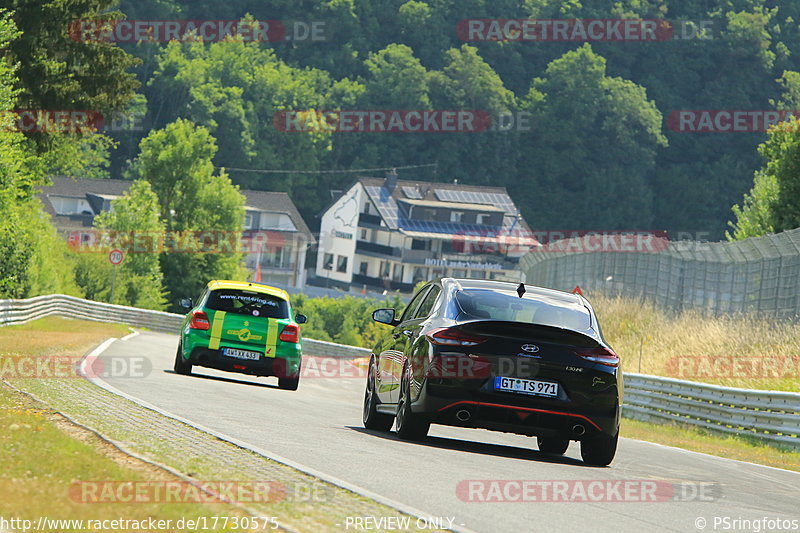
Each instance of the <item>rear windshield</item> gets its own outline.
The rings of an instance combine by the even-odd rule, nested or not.
[[[585,331],[591,328],[591,318],[587,309],[578,303],[540,296],[519,298],[516,294],[510,294],[487,290],[467,289],[456,292],[456,301],[463,312],[471,318],[478,318],[529,323],[552,326],[577,331]]]
[[[221,289],[211,292],[205,307],[212,309],[231,313],[282,319],[289,318],[289,305],[287,301],[276,297],[261,293],[229,289]]]

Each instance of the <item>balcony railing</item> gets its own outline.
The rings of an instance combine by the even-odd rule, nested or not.
[[[364,225],[375,226],[380,226],[382,220],[380,216],[364,213],[360,213],[359,218],[358,225],[360,226]]]
[[[359,240],[356,243],[356,252],[379,254],[380,255],[395,257],[401,257],[402,253],[400,249],[393,247]]]
[[[397,290],[401,292],[413,292],[414,284],[405,283],[391,280],[372,277],[359,274],[353,274],[351,286],[356,287],[364,285],[381,290]]]

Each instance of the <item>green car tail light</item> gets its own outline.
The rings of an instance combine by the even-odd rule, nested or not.
[[[190,329],[203,330],[209,330],[211,326],[210,321],[206,313],[199,310],[197,310],[192,313],[192,317],[189,326]]]
[[[293,324],[287,324],[284,328],[279,337],[281,341],[286,342],[295,343],[299,343],[300,331],[300,326]]]

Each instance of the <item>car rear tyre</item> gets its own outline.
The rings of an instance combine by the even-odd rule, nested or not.
[[[537,437],[537,444],[540,451],[544,453],[558,455],[563,455],[569,447],[569,440],[567,439],[552,438],[546,437]]]
[[[294,377],[290,377],[280,378],[279,376],[278,383],[279,389],[296,391],[299,386],[299,376]]]
[[[613,437],[603,434],[583,440],[581,442],[581,457],[586,464],[597,466],[606,466],[610,464],[615,456],[618,440],[618,431]]]
[[[413,413],[411,408],[410,381],[410,368],[407,364],[404,368],[398,405],[396,420],[396,430],[397,434],[401,439],[408,440],[422,440],[426,437],[430,427],[430,422],[424,419],[417,414]]]
[[[182,356],[182,347],[179,343],[176,354],[174,365],[174,372],[178,374],[185,375],[190,375],[192,368],[192,364],[184,360]]]
[[[377,412],[377,399],[375,389],[375,369],[374,360],[370,361],[365,392],[362,419],[364,427],[368,429],[383,431],[389,431],[394,421],[393,416]]]

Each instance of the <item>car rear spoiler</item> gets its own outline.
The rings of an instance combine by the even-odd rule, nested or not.
[[[591,335],[591,329],[586,333],[559,327],[528,323],[491,320],[484,320],[480,319],[459,324],[455,327],[464,331],[488,337],[497,337],[517,339],[524,341],[532,341],[539,340],[543,342],[559,343],[584,348],[595,348],[605,346],[599,339]]]

